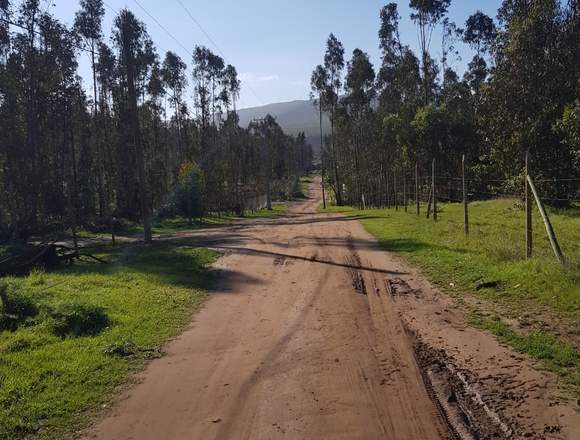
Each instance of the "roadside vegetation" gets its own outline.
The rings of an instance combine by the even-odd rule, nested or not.
[[[44,439],[59,439],[85,423],[90,412],[108,404],[119,386],[126,382],[131,372],[143,366],[144,362],[159,355],[161,345],[181,330],[201,303],[212,279],[207,267],[218,255],[211,250],[189,247],[183,243],[177,246],[161,244],[145,247],[135,245],[101,249],[98,256],[110,263],[80,263],[52,272],[35,271],[24,277],[7,277],[0,281],[2,297],[0,326],[0,439],[16,439],[34,436]]]
[[[438,205],[438,222],[425,218],[426,206],[421,206],[422,216],[415,215],[415,206],[408,206],[408,213],[402,209],[374,209],[363,211],[349,207],[330,207],[327,211],[359,216],[363,225],[379,242],[386,251],[397,253],[407,261],[421,269],[433,283],[460,300],[477,299],[465,303],[476,315],[475,323],[489,330],[518,350],[544,361],[546,366],[566,377],[569,382],[580,387],[580,353],[577,348],[580,337],[577,326],[580,316],[580,215],[577,207],[550,211],[550,217],[568,263],[566,268],[559,264],[552,253],[543,224],[538,214],[534,211],[534,258],[525,259],[524,236],[525,215],[520,201],[509,199],[498,200],[473,202],[469,205],[470,219],[470,235],[466,237],[463,230],[463,206],[458,203],[442,203]],[[486,302],[492,303],[492,308],[485,307]]]

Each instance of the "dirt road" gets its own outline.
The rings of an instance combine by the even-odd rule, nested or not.
[[[417,341],[405,321],[423,320],[416,304],[407,307],[417,315],[402,317],[396,295],[416,291],[399,280],[416,276],[383,252],[356,219],[316,213],[321,194],[315,184],[309,200],[291,205],[288,216],[203,232],[205,244],[223,250],[226,255],[216,264],[221,272],[219,287],[185,332],[166,347],[166,356],[152,362],[139,377],[139,383],[128,390],[114,409],[87,434],[85,438],[110,440],[211,439],[446,439],[462,434],[460,426],[453,435],[448,425],[454,425],[453,410],[434,402],[438,393],[447,393],[441,401],[451,402],[457,392],[444,391],[452,379],[435,375],[425,350],[417,350]],[[434,382],[446,382],[440,391],[429,383],[428,374]],[[511,429],[498,421],[498,431]],[[434,310],[432,317],[441,317],[441,311]],[[438,320],[432,319],[429,325],[436,326]],[[444,303],[439,309],[448,311]]]

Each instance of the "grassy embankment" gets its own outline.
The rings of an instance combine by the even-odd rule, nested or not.
[[[188,323],[192,314],[200,305],[211,280],[206,266],[218,256],[213,251],[181,245],[156,244],[148,247],[137,245],[102,249],[99,256],[110,261],[108,265],[95,262],[80,263],[52,272],[33,272],[30,276],[6,278],[0,281],[7,289],[9,307],[2,306],[0,319],[0,372],[0,439],[17,439],[27,437],[46,439],[62,439],[87,422],[92,411],[104,406],[113,398],[118,387],[127,381],[133,371],[142,367],[147,360],[159,355],[159,347]]]
[[[378,239],[384,249],[398,254],[424,272],[431,281],[460,300],[470,297],[491,305],[491,309],[474,305],[474,301],[464,302],[471,311],[473,324],[491,331],[501,340],[543,362],[545,367],[560,374],[576,390],[580,389],[580,352],[578,347],[580,308],[580,207],[551,212],[551,219],[563,251],[569,260],[569,267],[563,267],[557,263],[550,248],[544,227],[537,211],[534,212],[534,259],[524,259],[524,213],[520,204],[514,200],[477,201],[470,204],[470,235],[466,238],[463,232],[463,209],[461,204],[439,204],[439,219],[437,223],[425,218],[425,205],[419,218],[413,205],[406,214],[403,209],[359,211],[349,207],[331,207],[330,211],[362,216],[361,221],[365,228]],[[481,282],[492,282],[494,287],[481,288]]]

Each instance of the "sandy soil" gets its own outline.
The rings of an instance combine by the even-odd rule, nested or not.
[[[491,335],[466,327],[463,316],[447,297],[439,294],[414,270],[404,265],[397,257],[380,251],[376,242],[354,218],[316,213],[320,199],[319,182],[315,183],[309,200],[291,205],[287,216],[274,220],[257,220],[230,227],[189,233],[203,244],[225,252],[215,267],[221,272],[219,287],[183,334],[165,346],[165,356],[152,362],[114,407],[82,437],[89,439],[125,440],[196,439],[388,439],[515,438],[580,438],[580,423],[574,402],[561,398],[554,376],[536,371],[530,362],[499,345]]]

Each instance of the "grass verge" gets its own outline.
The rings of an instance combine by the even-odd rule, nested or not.
[[[11,330],[0,331],[0,439],[38,438],[43,439],[61,439],[88,421],[88,414],[111,401],[118,386],[126,382],[130,374],[159,353],[159,347],[169,338],[177,334],[200,304],[212,279],[206,266],[218,256],[215,252],[204,249],[158,244],[149,247],[135,246],[104,249],[100,256],[112,260],[110,264],[82,263],[49,273],[34,272],[28,276],[3,279],[13,303],[31,306],[30,313]]]
[[[487,330],[494,334],[500,341],[509,345],[517,351],[528,355],[532,358],[541,362],[546,369],[557,374],[578,393],[580,389],[580,350],[572,344],[561,341],[553,335],[538,330],[527,334],[519,334],[498,318],[487,318],[474,313],[469,321],[471,325]]]

